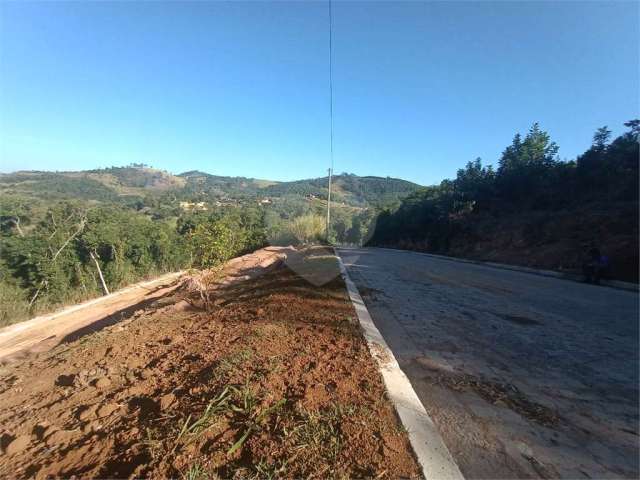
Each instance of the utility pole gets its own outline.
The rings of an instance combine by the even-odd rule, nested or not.
[[[326,237],[327,243],[329,243],[330,233],[330,208],[331,196],[332,174],[332,168],[328,168],[328,190],[327,207],[326,230]]]

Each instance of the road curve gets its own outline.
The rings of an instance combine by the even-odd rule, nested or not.
[[[433,419],[466,478],[638,478],[638,438],[639,293],[630,292],[427,256],[418,253],[369,248],[337,250],[359,289],[376,324],[398,360],[428,412]]]

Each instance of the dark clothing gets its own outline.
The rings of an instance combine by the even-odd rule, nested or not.
[[[586,282],[589,283],[599,284],[601,279],[602,271],[601,267],[594,263],[590,262],[583,266],[583,272]]]
[[[585,281],[588,283],[592,283],[599,284],[603,274],[607,267],[608,261],[607,257],[601,255],[599,248],[593,248],[589,250],[588,260],[583,264],[583,273],[585,277]]]

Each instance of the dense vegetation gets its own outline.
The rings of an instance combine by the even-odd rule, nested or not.
[[[16,321],[63,304],[74,303],[118,288],[144,278],[189,267],[216,267],[229,258],[268,244],[284,244],[307,243],[326,239],[325,222],[327,178],[283,183],[252,179],[223,177],[197,172],[189,172],[176,176],[138,163],[125,167],[116,167],[80,172],[18,172],[0,176],[0,325]],[[342,174],[336,178],[334,194],[337,199],[332,217],[331,241],[361,243],[366,237],[375,212],[373,207],[403,198],[419,186],[400,180]]]
[[[141,279],[191,266],[204,267],[216,266],[229,258],[264,245],[264,213],[257,208],[237,208],[171,218],[154,218],[131,209],[125,209],[109,204],[100,204],[92,206],[73,201],[61,201],[51,205],[17,196],[3,196],[0,202],[0,231],[2,246],[0,253],[0,325],[10,323],[65,303],[74,303],[115,289]]]
[[[0,176],[0,326],[67,303],[74,303],[160,273],[191,267],[214,267],[232,257],[267,244],[295,244],[325,240],[327,177],[286,183],[216,176],[193,171],[176,176],[141,164],[81,172],[19,172]],[[397,179],[340,174],[334,177],[330,242],[360,244],[384,245],[555,268],[579,264],[576,254],[586,245],[597,245],[614,258],[615,276],[637,280],[638,244],[638,144],[640,121],[626,122],[629,131],[612,141],[606,126],[596,131],[591,147],[574,161],[560,161],[557,156],[558,147],[536,123],[523,138],[518,133],[497,162],[499,167],[483,166],[480,159],[468,163],[453,180],[444,180],[439,186],[423,187]]]
[[[558,147],[538,125],[534,124],[524,138],[517,134],[501,155],[496,170],[477,159],[459,170],[454,180],[444,180],[440,185],[424,188],[408,196],[396,209],[385,209],[379,216],[370,244],[406,247],[437,253],[455,254],[513,261],[506,250],[519,249],[521,259],[517,263],[540,264],[545,267],[576,266],[579,261],[573,252],[594,245],[615,256],[616,272],[629,279],[637,278],[638,204],[638,171],[640,120],[625,123],[629,130],[610,143],[611,132],[605,127],[598,129],[589,148],[574,161],[560,161],[557,156]],[[547,246],[554,243],[565,243],[554,251]],[[536,251],[544,252],[545,258],[536,259]]]

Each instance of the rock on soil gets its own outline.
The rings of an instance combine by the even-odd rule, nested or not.
[[[102,377],[94,382],[94,386],[99,389],[105,389],[111,385],[111,381],[107,378],[106,377]]]
[[[97,416],[100,418],[109,416],[110,415],[114,412],[119,409],[119,405],[114,403],[111,403],[103,405],[97,409]]]
[[[45,444],[49,447],[55,447],[59,448],[67,445],[79,436],[80,432],[76,430],[59,430],[52,433],[52,434],[45,438]]]
[[[13,455],[21,452],[25,450],[29,445],[31,441],[31,435],[22,435],[17,437],[8,444],[6,448],[6,455]]]
[[[163,411],[168,409],[174,404],[176,400],[176,397],[172,392],[161,397],[160,402],[160,407]]]

